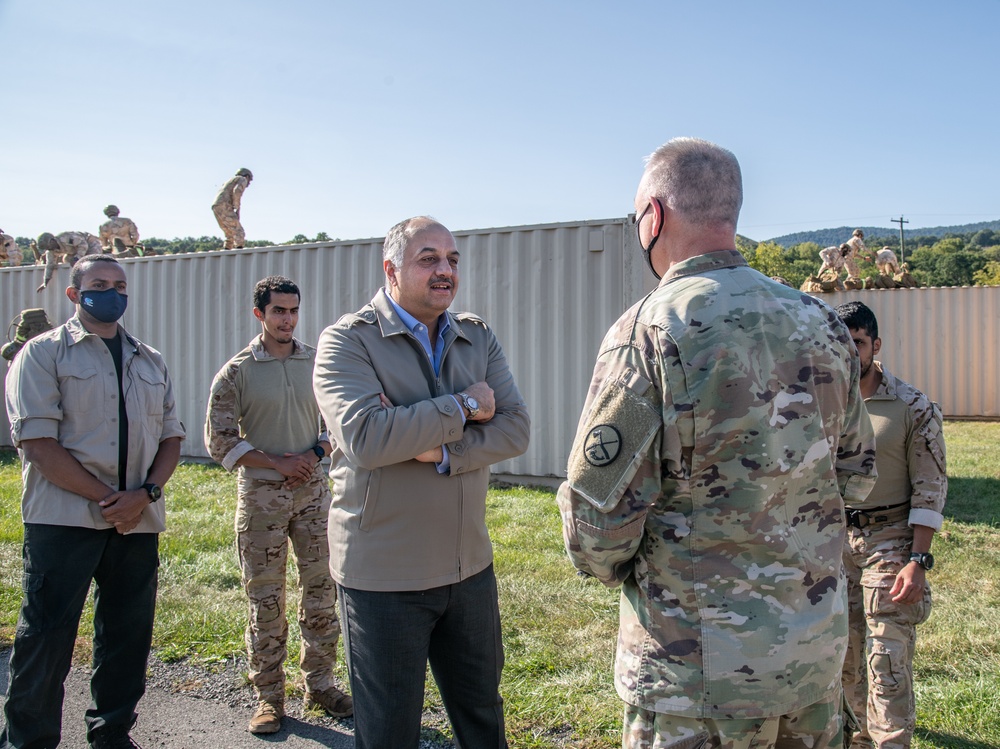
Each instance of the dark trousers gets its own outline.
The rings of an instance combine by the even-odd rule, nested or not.
[[[0,749],[52,749],[60,742],[64,681],[70,669],[75,638],[92,579],[95,583],[93,665],[91,684],[92,703],[85,716],[88,741],[95,729],[105,725],[123,724],[130,727],[135,719],[135,708],[145,689],[145,670],[151,644],[158,573],[158,534],[119,535],[114,529],[103,530],[51,525],[25,524],[23,548],[24,570],[24,595],[9,664],[9,684],[5,709],[6,725],[0,733]]]
[[[355,749],[416,749],[418,744],[428,660],[449,717],[458,749],[502,749],[507,746],[499,685],[504,658],[503,653],[496,581],[492,566],[459,583],[421,591],[399,592],[377,592],[338,587],[342,616],[341,622],[354,704]]]

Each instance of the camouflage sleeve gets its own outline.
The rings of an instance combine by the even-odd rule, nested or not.
[[[947,493],[946,461],[942,414],[939,407],[920,392],[913,390],[918,397],[910,402],[910,406],[913,422],[908,438],[907,451],[907,462],[911,487],[911,508],[909,518],[910,525],[921,525],[940,530],[943,522],[943,511]]]
[[[240,178],[233,187],[232,194],[232,204],[234,213],[239,214],[240,210],[242,195],[247,185],[245,179]]]
[[[136,225],[133,221],[129,220],[128,223],[128,231],[130,240],[132,245],[138,243],[140,236]]]
[[[560,487],[557,498],[562,517],[564,541],[571,562],[582,573],[593,576],[609,587],[620,585],[632,572],[635,555],[643,536],[647,510],[661,492],[661,440],[664,408],[663,399],[656,386],[662,381],[653,371],[654,366],[635,346],[619,346],[603,354],[596,367],[588,401],[570,455],[566,481]]]
[[[234,470],[239,459],[254,449],[252,445],[241,437],[239,429],[239,415],[241,411],[239,392],[235,379],[238,368],[231,361],[217,374],[212,383],[206,420],[204,437],[206,448],[213,459],[229,471]]]

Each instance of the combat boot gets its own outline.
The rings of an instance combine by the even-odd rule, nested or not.
[[[318,692],[312,692],[306,691],[304,701],[306,709],[315,708],[322,709],[327,715],[337,718],[350,717],[353,713],[353,702],[352,698],[335,687],[330,687]]]
[[[261,700],[254,715],[249,722],[248,729],[251,734],[267,734],[279,732],[281,725],[281,718],[284,717],[284,711],[282,703]]]

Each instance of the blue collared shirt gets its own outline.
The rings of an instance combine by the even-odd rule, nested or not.
[[[421,345],[433,366],[436,375],[440,375],[440,367],[445,341],[445,334],[450,328],[450,321],[446,313],[442,313],[438,320],[438,333],[436,341],[432,347],[427,326],[422,323],[397,304],[390,294],[386,292],[386,296],[404,324],[410,331]],[[442,462],[437,464],[438,472],[444,474],[450,470],[450,461],[449,452],[446,445],[442,445],[443,457]],[[463,405],[456,396],[452,395],[457,405],[464,424],[466,420],[465,411]]]

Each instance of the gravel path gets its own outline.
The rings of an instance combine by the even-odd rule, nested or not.
[[[270,742],[280,744],[284,749],[353,748],[353,721],[333,719],[313,712],[304,717],[301,698],[291,699],[286,704],[287,713],[280,732],[266,736],[253,736],[245,729],[255,705],[252,691],[243,678],[244,664],[230,661],[225,667],[209,670],[182,662],[168,664],[151,658],[146,694],[137,709],[140,718],[130,734],[143,749],[259,749]],[[90,702],[88,669],[74,667],[67,679],[63,718],[63,738],[60,747],[67,749],[88,749],[82,717]],[[441,725],[441,716],[425,714],[423,749],[440,749],[453,746],[432,725]],[[0,706],[6,699],[9,650],[0,652]]]

